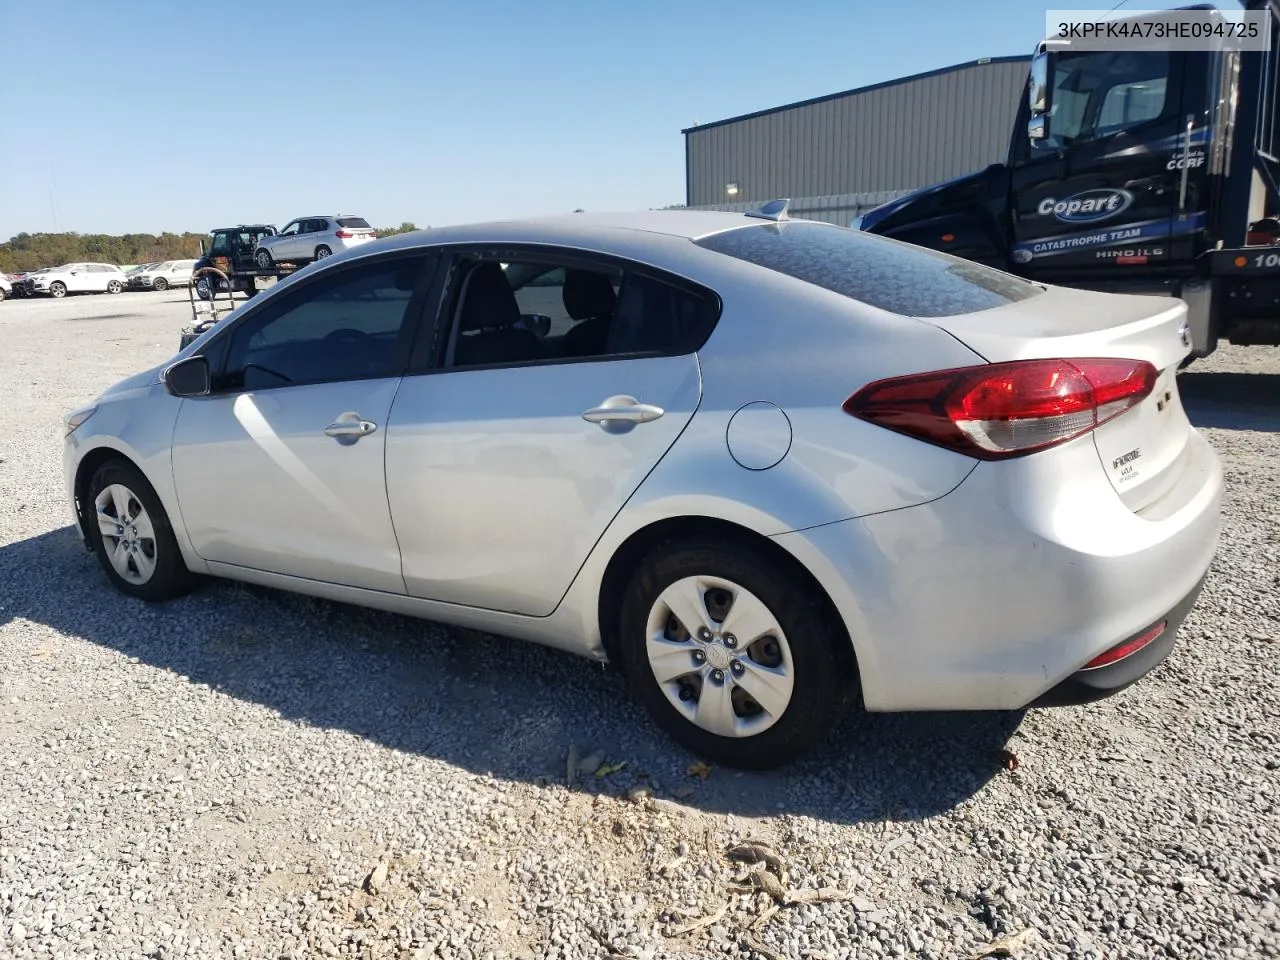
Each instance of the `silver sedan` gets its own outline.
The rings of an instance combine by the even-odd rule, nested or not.
[[[164,365],[123,382],[66,418],[65,477],[77,529],[119,591],[156,602],[180,594],[201,575],[230,578],[517,637],[619,664],[658,724],[695,754],[733,767],[782,765],[821,744],[847,706],[873,711],[1003,709],[1089,701],[1126,687],[1163,661],[1215,555],[1223,481],[1217,456],[1183,413],[1175,373],[1188,348],[1181,301],[1050,288],[929,251],[832,225],[791,220],[781,203],[749,215],[686,211],[563,217],[436,229],[370,243],[292,276],[234,312]]]

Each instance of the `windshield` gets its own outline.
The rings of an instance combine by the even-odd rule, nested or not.
[[[696,241],[698,245],[781,273],[884,310],[906,316],[923,317],[953,316],[998,307],[1027,299],[1043,292],[1041,287],[1021,278],[941,253],[833,225],[812,222],[792,221],[777,225],[762,225],[734,229]]]

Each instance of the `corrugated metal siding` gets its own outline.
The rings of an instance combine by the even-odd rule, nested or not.
[[[689,206],[701,206],[758,201],[781,197],[808,198],[917,189],[1004,160],[1019,101],[1025,89],[1027,61],[1021,58],[973,65],[795,107],[687,131]],[[739,196],[727,198],[724,187],[731,182],[739,183]]]

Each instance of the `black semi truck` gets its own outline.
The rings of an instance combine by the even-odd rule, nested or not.
[[[1280,344],[1280,0],[1243,0],[1244,9],[1269,13],[1270,51],[1119,49],[1073,50],[1045,40],[1037,48],[1005,163],[918,191],[868,211],[856,224],[860,229],[957,255],[1048,283],[1106,291],[1182,297],[1188,303],[1193,357],[1207,356],[1222,338],[1236,344]],[[1182,9],[1213,11],[1213,6],[1199,5]]]

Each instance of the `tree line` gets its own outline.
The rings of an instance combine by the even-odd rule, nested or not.
[[[62,233],[27,233],[23,232],[0,244],[0,273],[18,273],[75,262],[102,262],[120,265],[138,264],[175,259],[189,259],[200,256],[200,241],[209,235],[204,233],[125,234],[121,235]],[[418,229],[412,222],[402,222],[399,227],[378,228],[379,236],[390,236]]]

